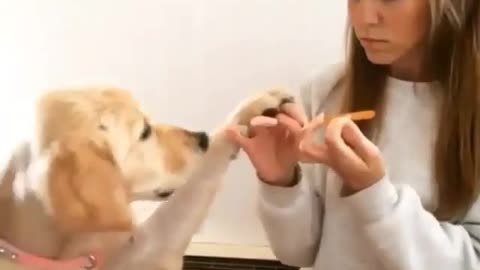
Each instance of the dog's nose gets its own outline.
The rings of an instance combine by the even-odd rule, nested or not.
[[[208,150],[209,144],[209,137],[207,133],[203,132],[194,132],[193,134],[197,141],[199,148],[204,151]]]

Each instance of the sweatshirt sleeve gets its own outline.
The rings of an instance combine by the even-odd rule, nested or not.
[[[281,187],[269,185],[259,180],[260,188],[258,206],[260,219],[273,252],[278,259],[284,264],[301,267],[309,267],[313,265],[319,246],[323,213],[322,184],[324,180],[321,165],[302,164],[300,179],[294,187]],[[313,117],[320,106],[318,103],[327,97],[339,73],[338,68],[334,67],[327,72],[316,76],[300,89],[300,100],[309,120]]]
[[[353,212],[359,215],[362,227],[369,240],[369,248],[377,254],[386,269],[399,270],[421,269],[470,270],[480,270],[480,199],[472,206],[464,219],[459,223],[440,222],[429,212],[424,209],[416,192],[409,185],[394,186],[387,177],[370,187],[344,199],[352,208]]]
[[[294,187],[284,187],[272,186],[260,181],[260,189],[259,212],[261,221],[274,254],[284,264],[300,267],[308,267],[312,266],[317,252],[320,239],[320,229],[323,213],[322,200],[311,185],[307,178],[306,174],[311,171],[302,167],[303,175],[299,182]]]

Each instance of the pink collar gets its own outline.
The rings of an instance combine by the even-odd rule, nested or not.
[[[92,254],[71,259],[65,260],[54,260],[43,257],[38,256],[22,251],[6,242],[0,239],[0,260],[3,259],[9,260],[17,264],[24,266],[29,269],[42,270],[84,270],[97,269],[99,263],[98,256]]]

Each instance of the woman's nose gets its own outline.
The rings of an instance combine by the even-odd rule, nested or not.
[[[359,23],[363,25],[371,25],[378,24],[380,20],[378,1],[376,0],[355,0],[349,2],[350,15],[353,21],[358,24]]]

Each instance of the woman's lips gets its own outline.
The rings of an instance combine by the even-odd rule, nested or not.
[[[360,38],[360,42],[363,44],[361,45],[372,48],[380,48],[385,46],[388,42],[388,41],[383,39],[367,38]]]

